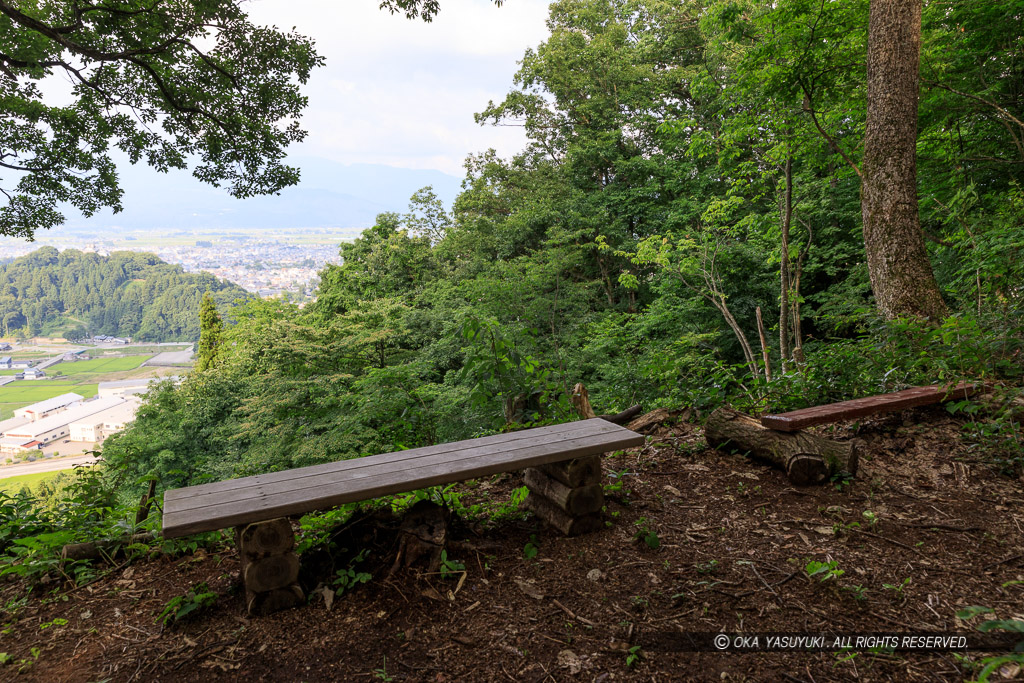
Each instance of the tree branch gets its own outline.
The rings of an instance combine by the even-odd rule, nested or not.
[[[1024,129],[1024,122],[1016,118],[1006,110],[995,103],[979,96],[963,92],[935,81],[925,80],[922,81],[927,84],[947,91],[982,103],[993,108],[1000,114],[1020,127]]]
[[[816,128],[828,143],[833,152],[840,154],[847,163],[855,172],[860,177],[861,171],[854,161],[844,152],[830,135],[823,129],[818,120],[815,113],[810,95],[803,83],[801,81],[800,86],[804,94],[803,110],[809,113]]]

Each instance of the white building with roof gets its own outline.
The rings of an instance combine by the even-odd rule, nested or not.
[[[119,404],[81,420],[69,424],[69,437],[72,441],[101,442],[111,435],[124,429],[134,418],[141,401],[134,397],[124,398]]]
[[[118,397],[108,397],[95,399],[76,405],[58,413],[37,421],[27,423],[3,433],[3,437],[17,438],[24,437],[38,441],[44,445],[60,440],[70,438],[70,423],[85,421],[92,416],[124,403],[126,399]]]
[[[0,454],[7,455],[17,455],[29,450],[37,450],[41,448],[43,444],[34,439],[23,437],[6,437],[0,436]]]
[[[22,451],[20,444],[27,443],[32,440],[23,438],[17,439],[8,439],[3,433],[31,422],[28,418],[11,418],[0,423],[0,454],[4,454],[8,455]]]
[[[82,402],[84,397],[76,393],[70,392],[23,407],[14,411],[15,418],[23,418],[30,421],[37,421],[58,413]]]
[[[158,377],[142,378],[101,382],[98,385],[98,395],[102,397],[111,396],[125,396],[141,394],[146,392],[155,384],[170,379],[176,383],[180,383],[182,377],[178,376],[170,377]]]

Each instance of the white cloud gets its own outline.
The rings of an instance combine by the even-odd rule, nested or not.
[[[310,102],[302,123],[311,134],[295,153],[324,157],[344,163],[379,163],[410,168],[433,168],[461,176],[464,157],[492,147],[507,156],[523,148],[525,139],[520,128],[478,126],[472,119],[491,100],[500,101],[509,90],[523,52],[546,38],[547,3],[542,0],[511,0],[499,8],[487,0],[442,0],[440,14],[429,24],[380,11],[376,0],[336,3],[320,0],[259,0],[247,5],[253,22],[294,29],[315,39],[327,65],[314,74],[305,90]]]

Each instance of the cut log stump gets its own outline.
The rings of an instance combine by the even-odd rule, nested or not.
[[[421,500],[412,506],[404,515],[399,530],[399,547],[388,576],[394,575],[402,566],[408,568],[426,557],[426,570],[429,574],[436,572],[440,569],[441,554],[447,545],[449,513],[447,509],[427,500]]]
[[[247,589],[256,592],[266,592],[287,586],[295,582],[298,576],[299,568],[299,558],[293,553],[289,552],[278,555],[273,555],[257,560],[245,561],[243,569],[243,580]]]
[[[250,615],[263,615],[296,606],[304,602],[303,592],[296,582],[299,571],[299,559],[293,551],[295,540],[290,521],[286,518],[279,518],[235,528],[235,538],[241,564],[241,577],[246,590],[248,611]]]
[[[571,536],[592,532],[604,527],[599,513],[604,504],[603,488],[601,482],[601,463],[598,455],[545,465],[538,468],[527,468],[524,472],[524,482],[530,492],[523,504],[524,509],[530,510],[538,517],[564,534]]]
[[[567,536],[575,536],[600,530],[604,525],[601,517],[597,514],[592,514],[577,516],[571,515],[546,498],[531,492],[522,504],[523,508],[532,512],[538,517]]]
[[[597,484],[601,482],[601,466],[600,457],[595,455],[556,463],[541,465],[538,469],[551,478],[570,488],[575,488],[592,484]]]
[[[256,560],[273,555],[278,555],[292,550],[294,546],[294,533],[288,518],[279,518],[260,523],[250,524],[241,529],[240,535],[236,540],[240,552],[249,560]]]
[[[604,504],[603,487],[598,483],[590,484],[576,487],[570,487],[537,469],[529,468],[524,472],[524,482],[530,490],[532,495],[540,494],[567,513],[574,516],[584,515],[599,512]]]
[[[767,428],[757,419],[727,408],[719,408],[710,415],[705,426],[705,434],[708,444],[715,449],[732,450],[744,453],[782,469],[794,485],[809,485],[823,483],[841,471],[856,475],[860,453],[863,448],[863,442],[859,440],[844,442],[833,441],[804,432],[782,432]]]
[[[301,588],[296,582],[287,586],[264,592],[246,591],[248,613],[253,616],[262,616],[301,605],[305,603],[305,597]]]

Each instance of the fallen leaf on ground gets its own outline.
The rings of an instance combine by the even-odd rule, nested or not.
[[[529,597],[540,600],[545,597],[544,593],[534,585],[525,581],[516,580],[516,583],[522,592]]]

